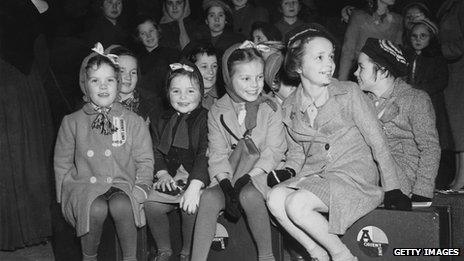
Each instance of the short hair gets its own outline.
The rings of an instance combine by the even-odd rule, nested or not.
[[[88,70],[91,69],[95,70],[94,68],[95,66],[98,70],[101,66],[101,65],[106,64],[110,66],[114,70],[117,75],[119,71],[119,66],[114,63],[107,57],[103,55],[95,55],[89,59],[85,68],[86,73],[88,74]]]
[[[144,24],[142,23],[148,22],[152,23],[158,32],[158,36],[160,39],[161,35],[161,29],[159,25],[153,17],[148,15],[143,14],[139,14],[134,18],[134,22],[133,24],[134,26],[133,31],[133,35],[134,39],[138,41],[140,40],[139,33],[139,28],[138,30],[139,25]]]
[[[176,77],[181,75],[186,76],[190,79],[191,82],[197,84],[200,93],[202,98],[204,90],[203,84],[203,80],[201,74],[196,66],[187,61],[181,61],[182,64],[190,66],[193,70],[187,70],[183,67],[175,70],[170,69],[167,74],[165,82],[165,89],[167,97],[167,100],[170,101],[169,96],[169,91],[172,80]]]
[[[217,51],[214,46],[210,43],[202,43],[204,44],[199,44],[194,47],[188,52],[186,56],[187,60],[188,60],[193,63],[196,63],[198,59],[197,56],[197,55],[201,54],[205,54],[208,56],[214,56],[217,58],[218,58]]]
[[[280,31],[272,24],[264,22],[258,21],[252,24],[250,35],[251,40],[253,37],[253,32],[257,30],[259,30],[271,41],[281,41],[282,39],[282,35]]]

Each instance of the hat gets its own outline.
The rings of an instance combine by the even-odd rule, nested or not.
[[[335,38],[329,33],[325,27],[319,24],[315,23],[301,25],[290,31],[285,35],[284,40],[287,48],[293,48],[297,46],[301,43],[301,40],[311,37],[323,37],[331,41],[335,46]]]
[[[436,24],[427,18],[424,18],[413,22],[413,27],[417,25],[422,24],[426,26],[433,35],[438,35],[438,32],[439,30]]]
[[[422,0],[413,0],[408,3],[406,3],[402,9],[404,14],[404,12],[408,11],[406,10],[414,6],[418,6],[424,10],[428,13],[430,13],[430,10],[426,1]]]
[[[202,6],[204,11],[206,11],[211,7],[215,6],[222,7],[226,13],[231,14],[232,12],[231,7],[225,2],[221,0],[203,0]]]
[[[273,84],[276,76],[282,66],[284,58],[284,57],[280,52],[276,52],[276,53],[271,54],[267,59],[265,63],[264,75],[264,79],[267,85],[272,89],[273,89]]]
[[[394,77],[398,77],[403,76],[407,73],[407,67],[408,65],[406,60],[401,49],[396,45],[389,41],[384,39],[368,38],[365,43],[361,51],[370,57],[373,61],[381,66],[385,67]]]

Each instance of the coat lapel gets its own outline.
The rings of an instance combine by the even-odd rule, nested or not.
[[[340,106],[337,100],[336,96],[341,95],[348,93],[348,89],[345,85],[341,85],[337,80],[333,79],[331,84],[327,87],[329,92],[329,98],[325,104],[320,108],[318,110],[318,114],[316,118],[316,125],[317,129],[320,129],[334,119],[336,115],[341,111]]]

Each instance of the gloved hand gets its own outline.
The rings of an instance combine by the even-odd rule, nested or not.
[[[251,178],[249,174],[245,174],[236,181],[234,187],[237,194],[237,198],[240,193],[240,192],[246,184],[248,184],[251,180]]]
[[[295,176],[296,174],[294,170],[290,168],[287,167],[287,168],[279,170],[274,170],[267,174],[267,185],[270,187],[272,187],[278,184]]]
[[[412,208],[411,200],[409,197],[402,193],[400,189],[396,189],[389,191],[385,192],[384,201],[384,205],[386,209],[402,210],[406,211],[410,211]]]
[[[413,194],[411,198],[411,201],[414,202],[430,202],[433,200],[430,198],[426,197],[415,194]]]
[[[228,217],[228,219],[234,222],[236,222],[240,219],[241,215],[241,209],[238,197],[238,192],[237,194],[229,179],[224,179],[219,182],[219,184],[224,194],[225,200],[225,212]]]

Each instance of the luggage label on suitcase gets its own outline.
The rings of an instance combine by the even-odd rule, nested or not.
[[[217,222],[216,228],[216,232],[212,242],[211,249],[215,250],[216,251],[221,251],[225,250],[228,244],[229,236],[229,235],[226,229],[221,223]]]
[[[361,229],[358,233],[357,238],[357,242],[360,250],[368,256],[373,257],[377,257],[384,256],[389,246],[389,242],[386,233],[379,228],[374,226],[366,226]]]

